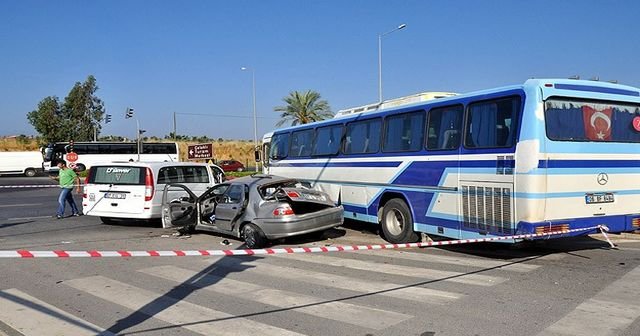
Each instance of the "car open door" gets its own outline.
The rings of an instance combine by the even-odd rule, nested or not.
[[[163,190],[162,203],[162,224],[163,228],[175,227],[182,226],[195,225],[197,220],[197,209],[196,205],[198,197],[187,187],[181,184],[167,184]]]
[[[245,202],[248,196],[248,187],[243,184],[232,184],[220,199],[220,201],[217,205],[215,211],[215,224],[218,228],[231,231],[234,223],[243,212],[244,212],[247,202]]]

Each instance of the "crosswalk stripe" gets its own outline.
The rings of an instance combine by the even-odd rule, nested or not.
[[[601,336],[621,334],[623,330],[640,317],[640,295],[636,287],[640,281],[640,267],[636,267],[621,278],[614,282],[590,299],[579,305],[571,312],[537,335],[540,336],[567,335],[597,335]]]
[[[411,318],[413,316],[333,300],[314,297],[287,291],[269,288],[237,280],[217,276],[213,274],[205,274],[200,277],[201,283],[212,284],[201,288],[218,293],[228,295],[242,295],[242,298],[286,309],[293,309],[310,315],[334,320],[377,330],[384,329]],[[197,272],[172,266],[159,266],[140,270],[139,271],[150,275],[181,283],[197,276]]]
[[[13,288],[0,291],[0,320],[25,336],[56,335],[79,335],[77,336],[89,335],[112,336],[114,334],[86,321],[85,321],[17,289]]]
[[[505,278],[475,274],[468,274],[457,272],[445,271],[419,267],[413,267],[352,259],[336,257],[327,255],[293,254],[275,255],[273,257],[285,259],[292,259],[306,262],[367,271],[388,274],[422,278],[436,280],[441,280],[467,284],[483,286],[492,286],[506,281]]]
[[[64,283],[71,287],[88,293],[104,300],[115,303],[135,311],[203,335],[302,335],[297,333],[258,322],[243,318],[237,318],[230,314],[197,305],[183,300],[179,300],[101,276],[90,277],[68,280]]]
[[[296,281],[300,281],[311,284],[359,292],[392,297],[424,303],[437,304],[445,304],[465,296],[464,294],[457,293],[403,284],[376,281],[374,280],[357,278],[334,274],[330,274],[299,268],[283,267],[256,261],[250,261],[243,264],[253,266],[244,272],[258,272],[285,279]],[[215,264],[224,267],[228,265],[236,265],[236,263],[230,262],[221,259]]]
[[[394,250],[360,250],[353,253],[382,256],[391,258],[404,259],[414,261],[420,261],[424,262],[448,264],[480,268],[498,268],[511,271],[520,272],[529,272],[537,269],[541,266],[514,262],[509,262],[483,259],[477,258],[478,259],[453,256],[447,256],[424,253],[409,252]]]

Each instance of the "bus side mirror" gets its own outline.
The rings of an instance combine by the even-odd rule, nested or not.
[[[259,147],[256,147],[254,151],[255,161],[256,162],[261,162],[261,152]]]

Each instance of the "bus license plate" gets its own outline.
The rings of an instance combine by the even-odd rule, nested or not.
[[[597,193],[593,194],[586,194],[585,196],[586,204],[610,203],[614,202],[614,195],[611,193]]]
[[[104,198],[115,199],[124,199],[126,198],[126,194],[124,193],[119,193],[107,192],[106,194],[105,192]]]

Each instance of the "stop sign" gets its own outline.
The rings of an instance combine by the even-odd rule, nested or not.
[[[72,153],[68,153],[66,156],[67,161],[72,162],[74,162],[78,160],[78,155],[74,152],[70,152]]]

